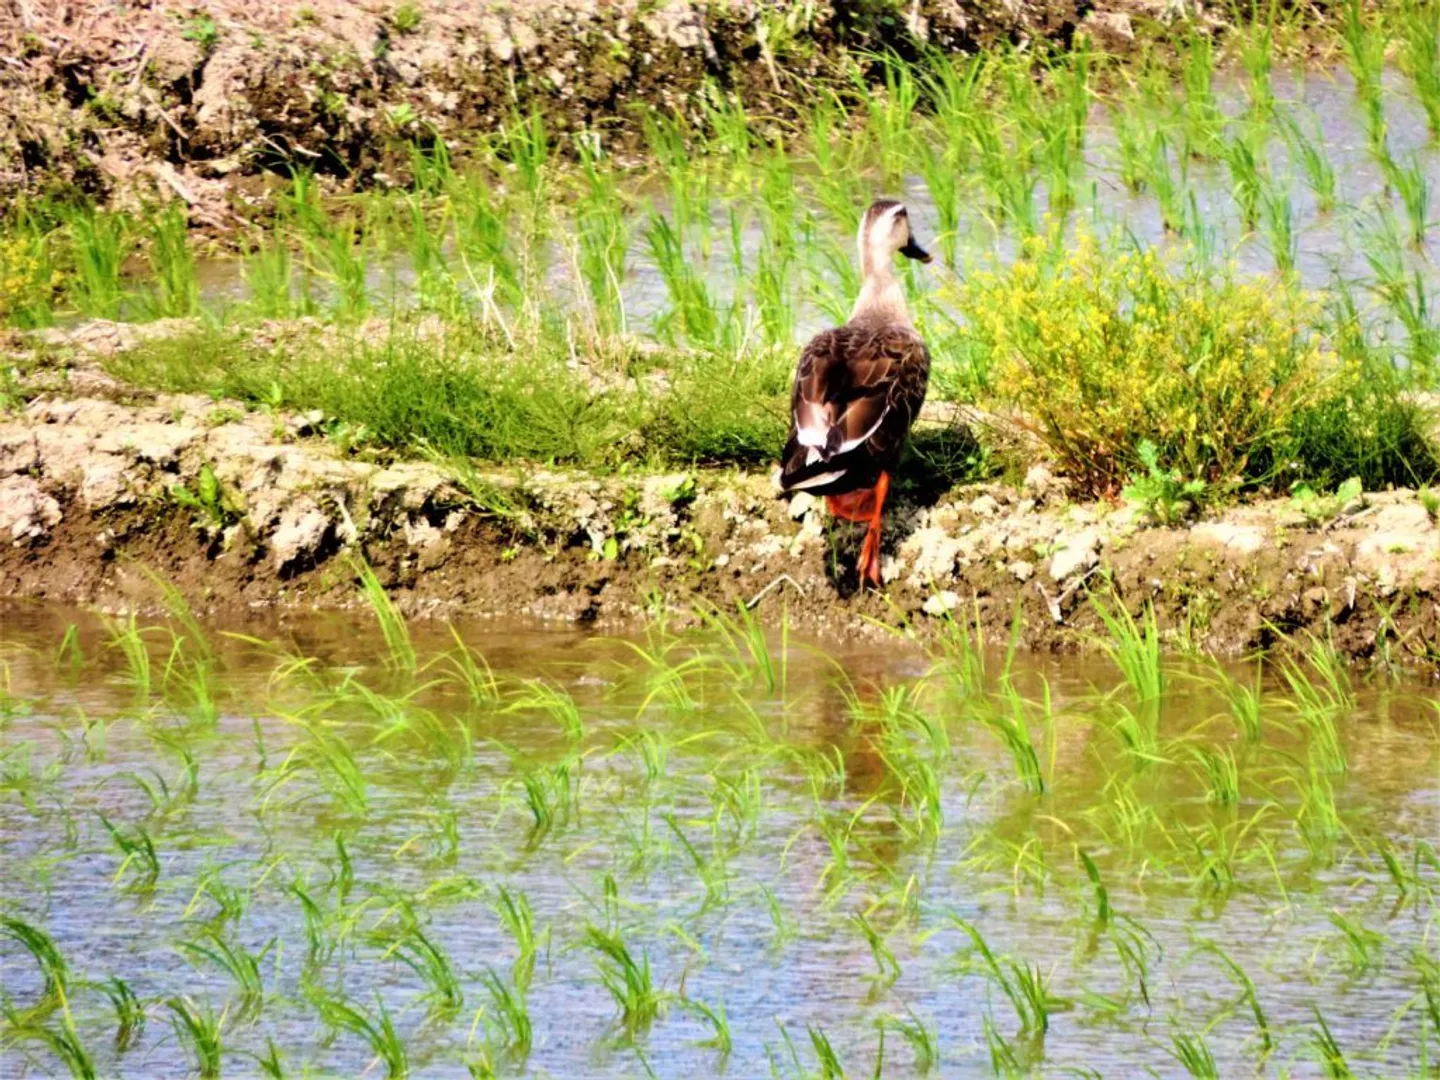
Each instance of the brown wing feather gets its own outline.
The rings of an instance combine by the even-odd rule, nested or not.
[[[924,399],[929,367],[929,354],[917,333],[904,326],[869,327],[849,325],[819,334],[801,351],[792,397],[792,429],[785,453],[782,482],[788,487],[822,473],[846,472],[854,483],[863,486],[879,469],[893,467],[909,428]]]

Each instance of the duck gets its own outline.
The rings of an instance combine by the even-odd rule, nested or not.
[[[797,362],[791,400],[791,425],[781,462],[780,488],[786,493],[803,492],[824,496],[831,517],[868,525],[857,564],[860,584],[881,587],[880,550],[883,510],[902,447],[926,396],[930,364],[929,350],[913,325],[895,269],[895,255],[929,264],[932,256],[916,242],[904,203],[881,198],[871,204],[860,219],[857,237],[861,275],[861,288],[847,323],[818,333],[804,347]]]

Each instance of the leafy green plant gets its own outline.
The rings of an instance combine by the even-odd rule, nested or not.
[[[210,464],[206,463],[200,469],[193,492],[186,484],[174,484],[169,490],[170,498],[177,504],[193,512],[193,527],[199,530],[220,533],[239,520],[244,511],[238,496],[224,487]]]
[[[194,42],[205,52],[211,52],[219,41],[220,33],[218,25],[212,16],[202,11],[186,20],[181,36],[186,40]]]
[[[1207,487],[1202,479],[1185,479],[1178,469],[1161,469],[1158,447],[1148,439],[1141,442],[1135,451],[1145,471],[1131,474],[1129,482],[1122,490],[1122,497],[1141,509],[1152,519],[1161,524],[1168,525],[1181,521],[1197,512],[1203,504]]]
[[[1302,514],[1312,526],[1325,524],[1332,521],[1349,507],[1363,503],[1363,484],[1357,476],[1346,480],[1332,495],[1319,494],[1306,483],[1298,483],[1292,487],[1290,504],[1292,509]]]

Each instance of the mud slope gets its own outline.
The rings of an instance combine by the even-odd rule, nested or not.
[[[353,555],[368,559],[402,606],[414,614],[516,614],[623,627],[659,601],[684,614],[697,603],[749,601],[771,622],[785,611],[805,630],[825,634],[879,633],[872,621],[936,629],[950,610],[1002,640],[1017,609],[1025,644],[1041,648],[1076,646],[1097,626],[1086,594],[1114,587],[1133,611],[1153,600],[1162,626],[1175,642],[1230,653],[1269,643],[1277,632],[1332,630],[1337,646],[1353,657],[1369,657],[1383,644],[1391,654],[1434,663],[1440,654],[1440,530],[1412,491],[1367,494],[1322,521],[1308,521],[1283,500],[1236,507],[1187,527],[1147,527],[1129,507],[1071,504],[1060,482],[1040,466],[1020,490],[995,485],[956,490],[929,506],[899,504],[891,516],[884,562],[887,592],[856,594],[849,568],[859,537],[829,527],[814,500],[778,498],[768,476],[724,472],[608,478],[538,470],[458,477],[430,463],[372,462],[343,457],[314,431],[322,417],[279,415],[201,396],[152,395],[80,366],[67,374],[0,419],[0,594],[146,609],[159,604],[158,574],[203,610],[355,603]]]
[[[611,150],[636,146],[640,132],[633,106],[647,103],[701,122],[708,102],[702,89],[743,95],[756,115],[785,116],[788,102],[810,95],[818,77],[846,82],[852,62],[878,50],[967,49],[1000,41],[1067,41],[1084,32],[1105,49],[1122,49],[1148,37],[1218,25],[1205,5],[1192,0],[870,0],[866,2],[749,0],[220,0],[186,6],[139,0],[0,1],[0,196],[77,188],[122,201],[177,194],[195,207],[197,219],[222,229],[267,190],[259,175],[288,162],[361,184],[403,178],[411,142],[435,132],[459,149],[518,114],[538,109],[554,135],[593,126]]]

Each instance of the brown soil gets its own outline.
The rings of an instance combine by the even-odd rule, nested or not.
[[[1154,527],[1128,507],[1070,502],[1062,482],[1038,465],[1019,489],[996,484],[954,490],[929,505],[898,503],[887,518],[884,593],[856,592],[853,567],[859,537],[829,522],[808,495],[787,501],[776,495],[769,476],[728,472],[617,478],[555,472],[490,477],[508,496],[480,505],[446,470],[421,462],[377,463],[343,457],[312,430],[319,417],[278,416],[197,395],[156,395],[116,383],[84,363],[64,374],[31,374],[26,406],[0,419],[0,595],[54,599],[113,608],[156,609],[163,598],[156,577],[175,585],[198,609],[218,613],[267,608],[348,606],[357,602],[353,556],[364,556],[405,610],[415,615],[520,615],[621,627],[643,620],[659,596],[683,618],[699,604],[751,603],[766,621],[788,617],[807,632],[851,636],[911,623],[921,634],[976,617],[990,639],[1003,641],[1015,618],[1024,645],[1041,649],[1081,646],[1098,626],[1087,594],[1114,589],[1133,612],[1152,602],[1163,630],[1175,644],[1231,654],[1270,644],[1281,634],[1330,633],[1343,653],[1358,659],[1389,655],[1431,665],[1440,662],[1440,530],[1413,491],[1370,493],[1319,521],[1308,520],[1283,499],[1234,507],[1195,523]],[[98,323],[71,337],[112,348],[116,327]]]
[[[640,135],[632,106],[645,102],[702,122],[707,95],[739,93],[758,115],[780,118],[822,78],[844,83],[848,66],[879,50],[972,49],[999,41],[1067,43],[1081,33],[1113,52],[1174,32],[1221,25],[1201,0],[892,0],[792,2],[784,0],[227,0],[182,4],[143,0],[0,0],[0,197],[78,189],[120,202],[179,198],[191,205],[196,220],[223,231],[265,199],[267,174],[298,164],[348,184],[403,180],[410,143],[436,134],[460,149],[518,113],[538,108],[553,134],[591,128],[613,150],[636,146]]]

